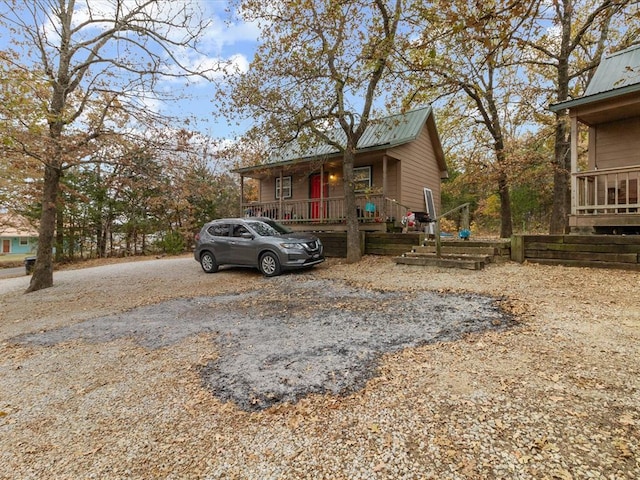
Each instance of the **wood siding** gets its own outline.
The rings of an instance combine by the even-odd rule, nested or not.
[[[402,160],[400,167],[400,178],[399,189],[401,194],[395,199],[400,203],[415,211],[425,211],[424,187],[432,189],[437,214],[441,214],[441,176],[428,130],[426,126],[415,141],[390,150],[389,155]]]
[[[304,200],[310,197],[310,175],[321,172],[315,165],[316,170],[310,174],[307,170],[283,171],[283,177],[292,176],[292,196],[290,200]],[[382,193],[383,179],[383,151],[375,155],[359,155],[355,162],[355,167],[372,166],[372,187],[377,193]],[[344,197],[342,164],[332,163],[324,166],[324,173],[328,178],[328,198]],[[399,163],[397,159],[387,158],[387,196],[394,199],[399,196],[398,191]],[[275,194],[275,177],[267,177],[260,180],[259,202],[272,202],[277,201]]]
[[[616,168],[634,165],[640,165],[640,118],[626,119],[602,124],[590,129],[591,134],[595,133],[595,141],[590,143],[590,148],[596,151],[590,151],[590,166],[599,169]]]
[[[301,200],[309,198],[309,176],[307,172],[300,172],[300,170],[289,172],[283,172],[283,177],[292,176],[292,195],[291,200]],[[260,180],[259,197],[259,202],[272,202],[277,201],[275,193],[276,193],[276,180],[279,176],[279,172],[273,172],[277,176],[264,178]]]
[[[434,121],[430,116],[426,122],[414,126],[413,135],[420,130],[416,137],[402,138],[403,144],[390,142],[356,154],[355,167],[371,166],[371,192],[355,192],[365,204],[356,206],[360,209],[369,208],[369,198],[376,196],[375,210],[372,216],[380,221],[387,219],[397,220],[409,210],[426,211],[424,192],[425,186],[432,191],[436,214],[441,213],[441,179],[446,176],[446,168]],[[258,202],[243,202],[244,211],[262,210],[271,214],[278,213],[285,219],[288,215],[295,220],[309,220],[312,216],[305,210],[310,210],[310,175],[324,171],[328,178],[327,207],[321,217],[325,219],[344,219],[344,211],[335,210],[336,202],[344,198],[344,186],[341,156],[332,155],[321,159],[288,163],[246,173],[246,177],[259,179]],[[275,179],[281,175],[285,177],[291,177],[292,192],[291,197],[280,203],[276,197]]]

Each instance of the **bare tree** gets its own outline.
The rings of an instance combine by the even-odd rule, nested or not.
[[[39,148],[32,148],[26,142],[22,144],[23,153],[39,160],[43,166],[42,211],[39,228],[39,239],[36,264],[28,292],[53,286],[53,261],[52,254],[60,181],[65,169],[83,159],[90,150],[92,143],[115,126],[111,113],[115,110],[126,111],[129,118],[143,119],[151,110],[146,103],[158,100],[158,80],[162,77],[177,77],[207,74],[199,66],[189,64],[198,48],[198,40],[207,26],[195,2],[186,1],[174,2],[151,0],[32,0],[27,2],[4,0],[0,18],[12,32],[13,48],[23,55],[15,65],[37,72],[45,78],[49,87],[41,99],[43,110],[41,120],[46,127],[46,136]]]

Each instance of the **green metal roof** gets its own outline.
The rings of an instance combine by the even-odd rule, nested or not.
[[[365,131],[357,146],[358,151],[386,149],[408,143],[416,139],[424,127],[427,120],[432,113],[432,106],[425,106],[400,114],[392,115],[372,122]],[[272,153],[268,160],[263,166],[272,166],[302,160],[306,160],[337,155],[341,152],[332,145],[325,143],[317,145],[304,147],[297,142],[293,142],[287,146]],[[342,145],[346,144],[346,135],[340,128],[333,131],[329,136]],[[257,168],[253,166],[235,170],[239,173]]]
[[[550,110],[555,112],[561,110],[613,98],[640,90],[640,44],[608,56],[600,63],[583,96],[579,98],[550,105]]]

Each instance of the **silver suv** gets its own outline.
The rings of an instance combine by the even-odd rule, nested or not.
[[[194,256],[206,273],[215,273],[220,265],[247,266],[257,268],[267,277],[279,275],[283,270],[310,267],[324,261],[323,246],[318,238],[308,233],[294,233],[284,226],[268,218],[258,217],[219,219],[205,224],[197,235]]]

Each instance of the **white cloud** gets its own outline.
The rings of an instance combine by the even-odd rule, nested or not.
[[[256,42],[261,34],[257,24],[239,21],[226,21],[215,12],[211,12],[209,19],[211,23],[203,38],[203,44],[221,55],[231,47],[236,47],[240,44],[252,44]]]
[[[249,69],[249,60],[242,54],[235,54],[228,58],[210,57],[203,54],[197,54],[193,52],[184,52],[184,55],[179,55],[182,67],[196,73],[188,77],[189,84],[203,84],[213,81],[222,80],[227,74],[244,73]],[[185,83],[184,72],[180,66],[172,65],[164,70],[165,76],[164,81],[171,83]]]

